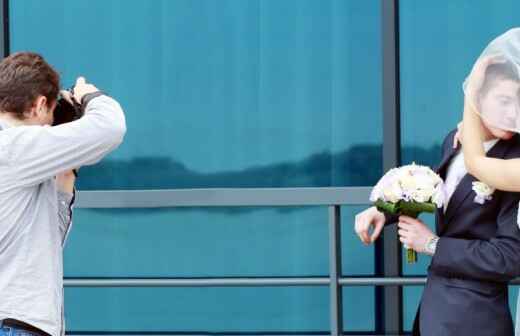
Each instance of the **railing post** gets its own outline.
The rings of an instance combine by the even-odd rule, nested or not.
[[[383,172],[400,165],[400,97],[399,74],[399,20],[398,16],[399,8],[399,0],[381,0],[382,26],[382,45],[383,65],[382,69],[383,127]],[[400,334],[402,330],[402,288],[397,286],[390,286],[376,289],[376,311],[376,330],[385,334]],[[393,225],[385,228],[382,238],[376,243],[376,274],[388,277],[398,277],[401,273],[401,250],[397,233],[397,227]]]
[[[329,260],[330,268],[329,272],[330,276],[330,311],[331,333],[332,336],[338,336],[342,335],[343,329],[342,288],[339,283],[339,279],[342,273],[341,268],[341,207],[338,205],[329,206]]]

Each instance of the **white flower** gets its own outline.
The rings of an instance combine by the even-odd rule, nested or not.
[[[420,203],[431,202],[435,203],[438,207],[442,207],[444,203],[443,181],[439,176],[432,171],[429,167],[412,164],[392,169],[385,174],[376,185],[371,193],[370,200],[375,203],[379,199],[387,202],[396,203],[400,201],[415,202]]]
[[[443,183],[439,183],[435,189],[433,194],[432,197],[432,202],[436,204],[438,208],[440,208],[444,205],[445,201],[445,196],[444,185]]]
[[[474,200],[476,203],[483,204],[487,201],[491,200],[492,199],[492,195],[495,191],[495,189],[484,183],[479,181],[474,181],[472,184],[472,189],[476,194],[476,196]]]
[[[428,188],[426,189],[419,189],[412,191],[411,196],[412,200],[416,202],[422,203],[427,202],[432,198],[433,192],[433,188]]]
[[[370,200],[371,202],[375,202],[378,200],[382,200],[386,201],[384,194],[385,194],[385,190],[390,186],[393,181],[397,180],[397,176],[399,175],[399,170],[398,168],[394,168],[390,170],[381,178],[373,189],[370,196]]]
[[[391,184],[388,188],[385,188],[383,192],[384,198],[384,200],[388,202],[395,203],[402,199],[403,197],[403,193],[400,185],[397,180],[395,182]]]

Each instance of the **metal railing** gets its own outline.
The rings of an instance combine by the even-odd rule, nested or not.
[[[63,283],[67,287],[255,287],[270,286],[328,286],[330,301],[330,325],[331,335],[341,335],[343,331],[342,296],[342,286],[423,286],[426,282],[426,277],[342,277],[341,260],[341,206],[358,205],[366,205],[371,187],[346,187],[344,188],[291,188],[219,189],[162,190],[152,191],[79,191],[77,208],[164,208],[187,207],[252,207],[319,206],[328,206],[329,210],[328,220],[329,232],[329,277],[271,277],[195,278],[142,278],[122,279],[90,278],[86,279],[76,278],[66,278]],[[520,284],[520,280],[515,280],[512,284]]]

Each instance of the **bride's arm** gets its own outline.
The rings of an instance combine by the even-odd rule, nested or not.
[[[505,160],[486,157],[482,142],[484,137],[483,135],[482,124],[480,117],[473,109],[473,105],[465,101],[464,110],[462,140],[465,163],[467,169],[469,173],[479,180],[497,189],[516,192],[520,191],[520,159],[511,159]]]

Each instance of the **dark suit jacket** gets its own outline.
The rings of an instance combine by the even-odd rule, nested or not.
[[[449,201],[446,213],[440,208],[436,215],[436,230],[440,238],[428,272],[428,277],[414,325],[414,335],[430,336],[439,336],[514,335],[513,326],[508,299],[508,281],[520,275],[520,231],[517,221],[520,194],[495,190],[492,199],[481,205],[475,202],[475,193],[472,189],[472,182],[477,180],[468,173],[461,181]],[[516,136],[508,141],[500,141],[488,151],[487,156],[507,159],[520,157],[520,138]],[[448,165],[460,149],[453,149],[454,130],[443,141],[441,162],[436,171],[445,179]]]

